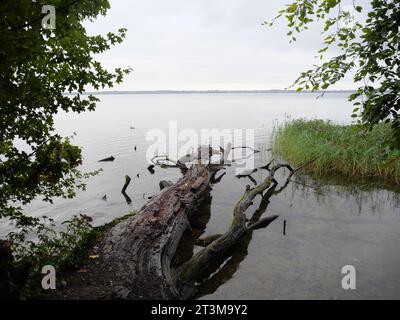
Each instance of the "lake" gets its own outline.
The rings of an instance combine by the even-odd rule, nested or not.
[[[283,192],[272,198],[265,214],[280,215],[267,229],[254,230],[252,238],[237,254],[227,261],[201,291],[199,298],[208,299],[362,299],[400,298],[400,203],[398,190],[394,187],[382,185],[376,186],[367,181],[350,181],[342,179],[316,179],[300,173]],[[96,225],[108,222],[133,210],[139,210],[150,196],[159,192],[159,180],[176,181],[181,175],[178,169],[155,167],[155,174],[149,174],[146,152],[152,141],[146,140],[146,134],[153,129],[161,129],[168,133],[170,120],[177,124],[178,130],[192,129],[198,132],[202,129],[252,129],[254,148],[259,150],[254,159],[256,166],[264,165],[270,160],[271,135],[273,128],[287,120],[297,118],[312,118],[330,119],[339,123],[350,123],[352,106],[347,100],[345,93],[329,93],[317,100],[315,94],[305,93],[224,93],[194,94],[120,94],[98,95],[101,100],[95,112],[74,115],[59,114],[56,119],[57,132],[63,135],[71,135],[75,132],[74,142],[83,147],[84,163],[81,170],[88,171],[103,168],[103,172],[87,181],[87,190],[71,200],[57,199],[51,204],[35,201],[26,210],[33,215],[54,217],[58,223],[78,213],[85,213],[92,217]],[[225,177],[212,189],[209,210],[209,221],[204,235],[224,232],[228,228],[232,218],[232,209],[250,180],[236,178],[234,168],[227,168]],[[346,265],[353,265],[356,271],[356,290],[342,290],[342,267]],[[127,174],[133,179],[126,192],[133,202],[128,204],[120,192]],[[252,175],[259,183],[267,173],[261,169]],[[112,162],[97,162],[101,159],[112,155],[116,159]],[[259,204],[258,198],[248,212],[249,217]],[[11,230],[10,226],[2,224],[2,235]],[[283,234],[283,223],[286,219],[286,232]],[[106,194],[107,200],[101,199]]]

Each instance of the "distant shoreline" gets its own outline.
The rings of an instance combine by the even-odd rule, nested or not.
[[[127,91],[108,91],[88,92],[81,93],[84,95],[90,95],[88,94],[97,95],[112,95],[135,94],[232,94],[239,93],[243,94],[250,93],[257,93],[261,94],[268,93],[301,93],[299,94],[308,93],[312,94],[333,93],[352,93],[356,90],[340,90],[318,91],[314,91],[314,92],[307,90],[299,92],[295,90],[283,90],[273,89],[271,90],[149,90]],[[64,93],[67,95],[73,95],[78,94],[75,92],[73,93]]]

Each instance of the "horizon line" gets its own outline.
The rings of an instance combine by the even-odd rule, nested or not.
[[[78,93],[84,95],[95,94],[196,94],[219,93],[323,93],[321,94],[330,93],[348,93],[353,92],[357,89],[350,90],[352,89],[322,90],[314,90],[316,91],[308,90],[304,90],[300,91],[294,90],[276,89],[258,90],[220,90],[216,89],[204,90],[166,90],[160,89],[162,90],[121,90],[89,91],[80,93]],[[65,94],[70,95],[74,95],[79,92],[66,92]]]

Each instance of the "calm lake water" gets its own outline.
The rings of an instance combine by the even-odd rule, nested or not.
[[[202,290],[204,299],[289,299],[400,298],[400,204],[399,195],[394,188],[381,187],[371,188],[367,182],[352,182],[336,180],[317,180],[300,174],[284,191],[272,199],[265,214],[275,214],[280,216],[267,228],[254,231],[252,239],[240,247],[240,252],[227,261]],[[255,129],[254,146],[262,152],[256,154],[256,165],[263,165],[269,161],[270,134],[274,126],[289,118],[315,118],[330,119],[340,123],[349,123],[352,107],[343,93],[330,93],[319,99],[313,94],[280,93],[262,94],[233,94],[147,94],[103,95],[96,111],[79,115],[61,114],[56,119],[57,131],[63,135],[71,135],[76,132],[75,143],[83,147],[84,171],[103,168],[103,172],[87,181],[87,190],[71,200],[57,199],[52,205],[36,201],[26,210],[36,216],[47,215],[61,221],[79,213],[85,213],[93,217],[95,224],[102,224],[135,209],[140,209],[150,196],[158,192],[158,182],[165,179],[175,181],[181,176],[179,170],[157,168],[153,176],[147,170],[146,151],[152,142],[145,139],[149,129],[159,128],[168,132],[168,121],[177,121],[178,130],[189,128],[197,130],[210,128],[227,129]],[[246,185],[252,183],[247,179],[236,179],[233,168],[227,168],[227,173],[211,192],[210,216],[205,235],[224,232],[231,222],[233,206],[243,193]],[[343,290],[341,286],[343,265],[353,265],[356,269],[356,290]],[[120,192],[126,173],[133,179],[127,191],[133,202],[128,205]],[[266,171],[259,171],[252,175],[259,182],[266,175]],[[258,198],[248,212],[249,217],[258,208]],[[115,162],[98,162],[98,160],[113,155]],[[10,231],[10,227],[2,225],[2,234]],[[285,235],[283,235],[283,220],[287,222]],[[101,200],[107,194],[107,201]]]

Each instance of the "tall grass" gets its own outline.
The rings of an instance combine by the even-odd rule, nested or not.
[[[361,126],[351,125],[346,126],[335,124],[329,121],[315,120],[308,121],[304,120],[296,120],[285,123],[274,132],[274,153],[279,155],[296,165],[316,156],[318,156],[317,160],[309,166],[310,170],[319,175],[336,173],[348,176],[370,177],[375,176],[388,178],[400,185],[400,150],[390,150],[387,146],[388,139],[391,137],[390,126],[385,124],[378,124],[370,131]]]

